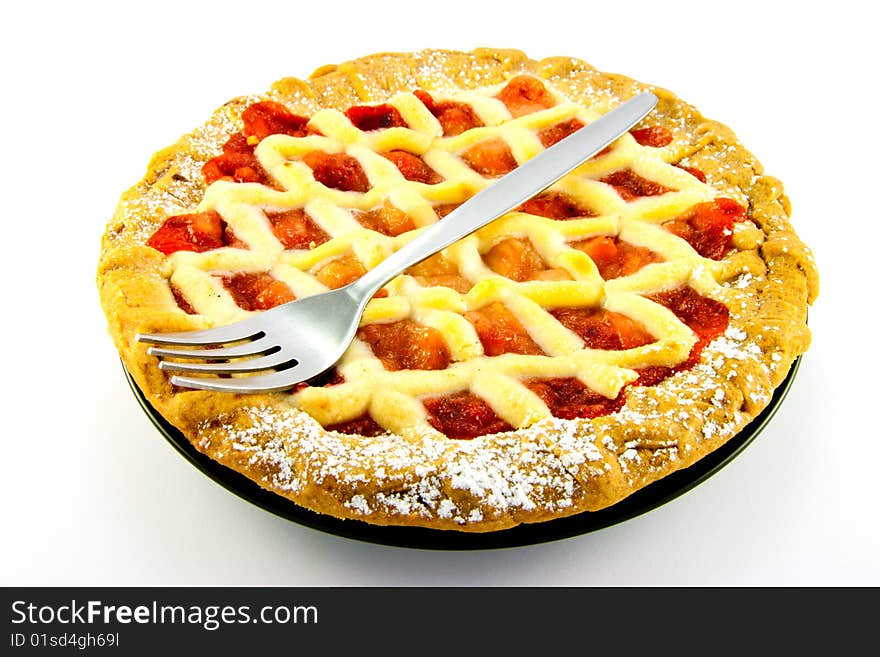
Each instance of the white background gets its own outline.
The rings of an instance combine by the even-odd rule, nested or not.
[[[1,10],[0,163],[3,304],[2,447],[0,454],[0,585],[834,585],[880,585],[880,511],[877,411],[878,133],[876,77],[879,50],[864,3],[784,3],[785,11],[773,3],[589,2],[408,2],[288,2],[258,3],[12,3]],[[532,56],[567,55],[668,88],[733,128],[771,174],[782,179],[793,202],[795,227],[815,252],[824,286],[809,319],[815,338],[789,396],[768,428],[740,457],[702,485],[658,510],[607,530],[546,545],[495,551],[451,553],[390,548],[334,537],[281,520],[233,496],[185,462],[154,429],[131,395],[106,329],[94,282],[100,237],[121,192],[142,177],[150,155],[202,122],[215,107],[235,95],[259,91],[284,75],[306,76],[321,65],[380,51],[439,47],[469,49],[482,45],[520,48]]]

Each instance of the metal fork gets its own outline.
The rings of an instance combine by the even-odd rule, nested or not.
[[[387,282],[405,270],[489,223],[542,191],[615,140],[650,112],[657,103],[657,97],[645,91],[532,158],[475,195],[354,282],[337,289],[289,302],[230,325],[192,332],[136,335],[136,341],[154,344],[146,352],[160,359],[159,367],[163,370],[214,376],[171,376],[171,383],[178,386],[208,390],[247,393],[280,391],[313,378],[331,368],[341,357],[353,339],[367,302]],[[232,377],[228,374],[261,372],[247,377]]]

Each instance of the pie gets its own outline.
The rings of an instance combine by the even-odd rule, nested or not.
[[[482,49],[374,55],[317,70],[308,80],[283,78],[264,94],[234,99],[218,109],[206,124],[154,156],[144,179],[124,194],[103,238],[98,277],[101,301],[125,366],[152,405],[203,453],[292,502],[320,513],[375,524],[486,532],[605,508],[719,448],[765,408],[794,361],[810,344],[806,310],[819,289],[814,260],[789,223],[790,206],[780,181],[767,175],[731,131],[664,90],[563,57],[532,61],[519,51]],[[333,370],[281,393],[243,395],[173,387],[135,334],[203,329],[233,322],[285,302],[349,283],[495,179],[644,89],[659,95],[659,105],[641,124],[543,193],[391,281],[370,301],[352,346]]]

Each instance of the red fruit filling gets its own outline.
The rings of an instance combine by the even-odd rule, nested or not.
[[[224,285],[230,293],[238,306],[249,311],[259,311],[268,309],[295,299],[294,294],[286,284],[274,278],[267,273],[241,273],[222,278]]]
[[[436,184],[443,181],[443,177],[431,168],[418,156],[403,150],[395,150],[383,154],[384,157],[394,163],[400,172],[407,180],[429,184]]]
[[[304,155],[303,160],[312,170],[315,180],[328,187],[345,191],[366,192],[370,186],[366,174],[357,159],[344,153],[334,153],[330,154],[319,151],[313,151]]]
[[[387,324],[371,324],[358,329],[358,337],[369,344],[374,354],[387,370],[417,369],[422,370],[439,370],[447,368],[451,359],[447,345],[441,333],[436,329],[418,324],[410,320],[404,320]]]
[[[414,93],[441,124],[444,136],[455,136],[473,128],[483,126],[482,122],[471,107],[467,104],[450,101],[435,101],[429,93],[418,89]]]
[[[495,356],[507,353],[538,355],[544,355],[543,350],[533,341],[524,328],[510,310],[500,302],[494,302],[477,310],[466,312],[465,317],[473,324],[487,356]]]
[[[511,79],[498,95],[497,98],[503,102],[512,115],[516,117],[550,108],[554,106],[557,102],[539,79],[530,76],[520,75]]]
[[[147,241],[147,245],[158,250],[167,255],[179,251],[202,252],[226,246],[225,233],[226,224],[218,213],[213,210],[208,212],[169,216],[162,225]]]
[[[712,201],[698,204],[689,209],[685,215],[663,224],[666,229],[684,239],[703,257],[720,260],[730,248],[734,224],[746,219],[746,210],[735,201],[725,198],[717,198]]]
[[[645,247],[635,246],[616,237],[604,236],[597,236],[589,239],[573,242],[569,245],[588,254],[596,265],[603,279],[610,280],[618,277],[631,275],[648,264],[661,261],[660,256]]]
[[[511,426],[498,416],[490,406],[481,398],[469,392],[462,392],[454,395],[423,400],[423,404],[428,412],[428,419],[431,425],[451,438],[468,439],[487,434],[512,430]]]
[[[624,169],[608,175],[599,181],[611,185],[616,190],[623,200],[628,202],[641,197],[655,196],[664,194],[676,190],[673,190],[657,183],[644,178],[629,169]]]
[[[605,350],[622,350],[634,348],[655,342],[655,338],[638,322],[625,315],[600,308],[559,308],[550,313],[564,326],[582,338],[587,348]]]
[[[330,236],[324,231],[307,215],[303,209],[294,209],[276,213],[267,213],[273,232],[285,249],[310,249],[329,240]]]
[[[347,109],[345,114],[358,129],[365,131],[370,131],[394,127],[405,127],[406,124],[399,112],[396,108],[388,104],[382,104],[371,106],[353,106]]]

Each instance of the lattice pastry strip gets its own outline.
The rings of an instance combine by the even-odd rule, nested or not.
[[[657,225],[715,197],[712,188],[664,160],[672,155],[665,149],[642,146],[630,135],[623,136],[605,153],[586,163],[551,188],[597,216],[560,220],[515,211],[443,252],[472,286],[468,292],[425,286],[406,274],[386,285],[387,297],[371,300],[360,325],[365,326],[409,320],[439,330],[448,345],[451,362],[447,369],[387,371],[366,343],[356,339],[337,367],[344,382],[328,387],[305,387],[291,394],[291,402],[328,426],[367,414],[389,431],[430,430],[422,399],[469,390],[486,401],[499,417],[515,428],[525,426],[551,414],[545,403],[523,382],[537,378],[574,377],[599,394],[612,398],[639,376],[634,367],[677,365],[685,360],[696,341],[694,334],[673,312],[644,296],[688,284],[707,298],[718,294],[718,281],[731,274],[729,265],[700,256],[685,240]],[[219,279],[225,272],[267,272],[287,285],[297,298],[327,289],[316,277],[317,270],[329,262],[352,255],[367,270],[414,237],[424,227],[440,219],[438,207],[461,203],[493,180],[474,169],[462,155],[470,149],[499,139],[518,165],[542,150],[541,131],[566,121],[590,122],[597,116],[554,93],[557,105],[515,118],[496,96],[502,86],[436,98],[469,105],[484,124],[447,138],[440,123],[416,95],[402,92],[387,102],[399,112],[407,126],[370,131],[359,130],[344,113],[329,108],[313,114],[308,124],[317,134],[299,137],[277,134],[262,139],[253,151],[274,185],[218,181],[209,187],[198,211],[218,213],[247,248],[226,247],[200,253],[178,252],[169,257],[165,268],[171,282],[207,324],[232,322],[250,314],[238,305]],[[615,351],[590,349],[551,313],[554,308],[600,307],[635,320],[657,339],[653,343]],[[544,353],[486,356],[479,336],[464,314],[495,303],[502,303]],[[527,240],[548,266],[559,270],[572,280],[512,280],[496,274],[483,257],[502,240],[512,237]],[[604,281],[591,257],[571,244],[597,236],[614,237],[657,254],[661,259],[629,275]],[[320,183],[304,158],[315,151],[348,156],[362,169],[369,186],[364,192],[335,189]],[[286,250],[272,230],[269,213],[301,209],[329,238],[310,249]],[[358,214],[386,204],[407,214],[416,228],[396,236],[382,234],[359,223]],[[410,180],[383,154],[397,149],[417,156],[441,178],[433,184]],[[647,181],[659,192],[628,200],[608,179],[622,171],[634,181]]]

